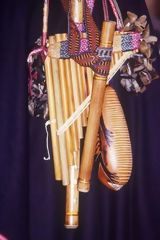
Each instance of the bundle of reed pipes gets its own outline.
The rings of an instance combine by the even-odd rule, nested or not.
[[[79,198],[79,194],[77,186],[77,181],[79,172],[80,156],[80,142],[83,137],[83,128],[87,123],[87,111],[85,111],[79,119],[75,122],[64,132],[57,132],[67,120],[75,111],[79,105],[83,102],[89,93],[87,89],[91,89],[93,73],[90,68],[86,69],[80,66],[67,56],[64,58],[61,57],[60,46],[67,41],[67,34],[58,34],[49,37],[49,44],[47,56],[45,63],[46,78],[48,94],[49,113],[51,126],[51,133],[53,154],[54,160],[55,178],[58,180],[62,180],[63,185],[66,186],[66,205],[65,228],[76,228],[78,224]],[[70,5],[71,9],[71,18],[77,23],[83,23],[83,1],[72,0]]]

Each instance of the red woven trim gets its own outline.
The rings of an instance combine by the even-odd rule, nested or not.
[[[103,76],[107,76],[109,74],[110,66],[110,61],[105,61],[101,60],[98,58],[96,62],[91,66],[93,67],[91,67],[94,72],[98,74]]]
[[[85,67],[89,67],[96,73],[103,76],[107,76],[109,74],[110,66],[110,62],[109,60],[107,61],[102,60],[96,55],[92,53],[86,53],[76,56],[72,57],[78,64]]]
[[[81,54],[72,58],[80,65],[86,67],[91,67],[95,58],[94,54],[92,53],[85,53]]]

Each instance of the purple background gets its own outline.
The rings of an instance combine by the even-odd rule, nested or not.
[[[27,110],[27,68],[26,59],[34,41],[40,36],[42,23],[42,15],[43,1],[21,0],[6,0],[1,3],[0,21],[1,25],[0,64],[1,69],[0,86],[1,91],[0,96],[0,233],[5,235],[10,240],[108,240],[156,240],[160,239],[160,148],[160,81],[156,80],[149,86],[147,91],[142,95],[129,94],[119,86],[118,78],[113,82],[122,103],[130,131],[133,153],[133,172],[129,182],[120,192],[113,192],[101,185],[97,178],[97,161],[94,166],[91,191],[87,194],[80,194],[80,226],[77,230],[69,231],[64,229],[65,191],[61,184],[54,181],[52,161],[43,161],[43,156],[46,155],[44,121],[30,117]],[[51,4],[51,12],[49,22],[49,34],[67,31],[67,20],[59,0],[53,0]],[[128,9],[140,15],[148,13],[143,0],[118,0],[124,18]],[[102,12],[100,1],[96,0],[95,13],[97,24],[101,26]],[[157,69],[159,66],[160,60],[157,58]],[[155,48],[155,56],[157,56],[156,45]]]

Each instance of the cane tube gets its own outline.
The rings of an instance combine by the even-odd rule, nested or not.
[[[83,150],[80,170],[78,187],[79,191],[84,192],[88,192],[90,188],[90,181],[95,151],[100,121],[105,90],[106,86],[107,76],[104,76],[96,74],[94,76],[92,93],[90,107],[88,120],[88,124],[85,137]],[[100,43],[100,47],[109,48],[111,48],[113,43],[113,38],[115,30],[116,23],[111,21],[104,21],[102,27],[101,39]]]
[[[69,164],[69,172],[70,182],[66,190],[66,204],[65,223],[65,227],[68,229],[74,229],[78,227],[79,217],[78,215],[79,211],[79,192],[77,187],[78,179],[79,166],[80,156],[80,149],[76,148],[80,145],[80,140],[79,140],[82,136],[80,129],[79,120],[78,122],[73,124],[71,127],[72,130],[75,130],[74,139],[72,135],[73,146],[75,146],[75,151],[74,151],[72,160]],[[68,98],[70,99],[69,103],[70,102],[69,106],[70,114],[74,112],[78,100],[78,106],[79,104],[79,99],[80,95],[78,91],[79,90],[78,86],[77,67],[73,60],[69,59],[65,59],[65,71],[67,79],[68,87],[67,92],[68,90]],[[71,0],[70,5],[70,12],[72,20],[76,23],[81,24],[83,23],[83,0]]]

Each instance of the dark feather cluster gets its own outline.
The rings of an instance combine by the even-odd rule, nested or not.
[[[152,80],[158,78],[158,76],[153,66],[154,59],[151,58],[153,50],[153,45],[157,41],[157,37],[150,35],[150,30],[149,26],[147,22],[147,17],[144,15],[140,17],[139,17],[135,14],[131,12],[127,12],[127,17],[124,22],[124,27],[123,31],[128,32],[137,32],[141,34],[141,38],[140,43],[139,52],[140,53],[136,54],[123,65],[120,70],[121,79],[121,83],[123,87],[125,87],[126,90],[130,92],[132,91],[137,93],[140,92],[144,92],[146,88],[146,85],[150,84]]]
[[[158,76],[155,70],[152,65],[152,60],[148,60],[140,55],[136,54],[138,55],[135,55],[131,58],[121,67],[120,72],[121,80],[121,84],[128,92],[132,92],[141,93],[145,91],[146,90],[146,86],[150,84],[152,80],[153,80],[159,77]]]

